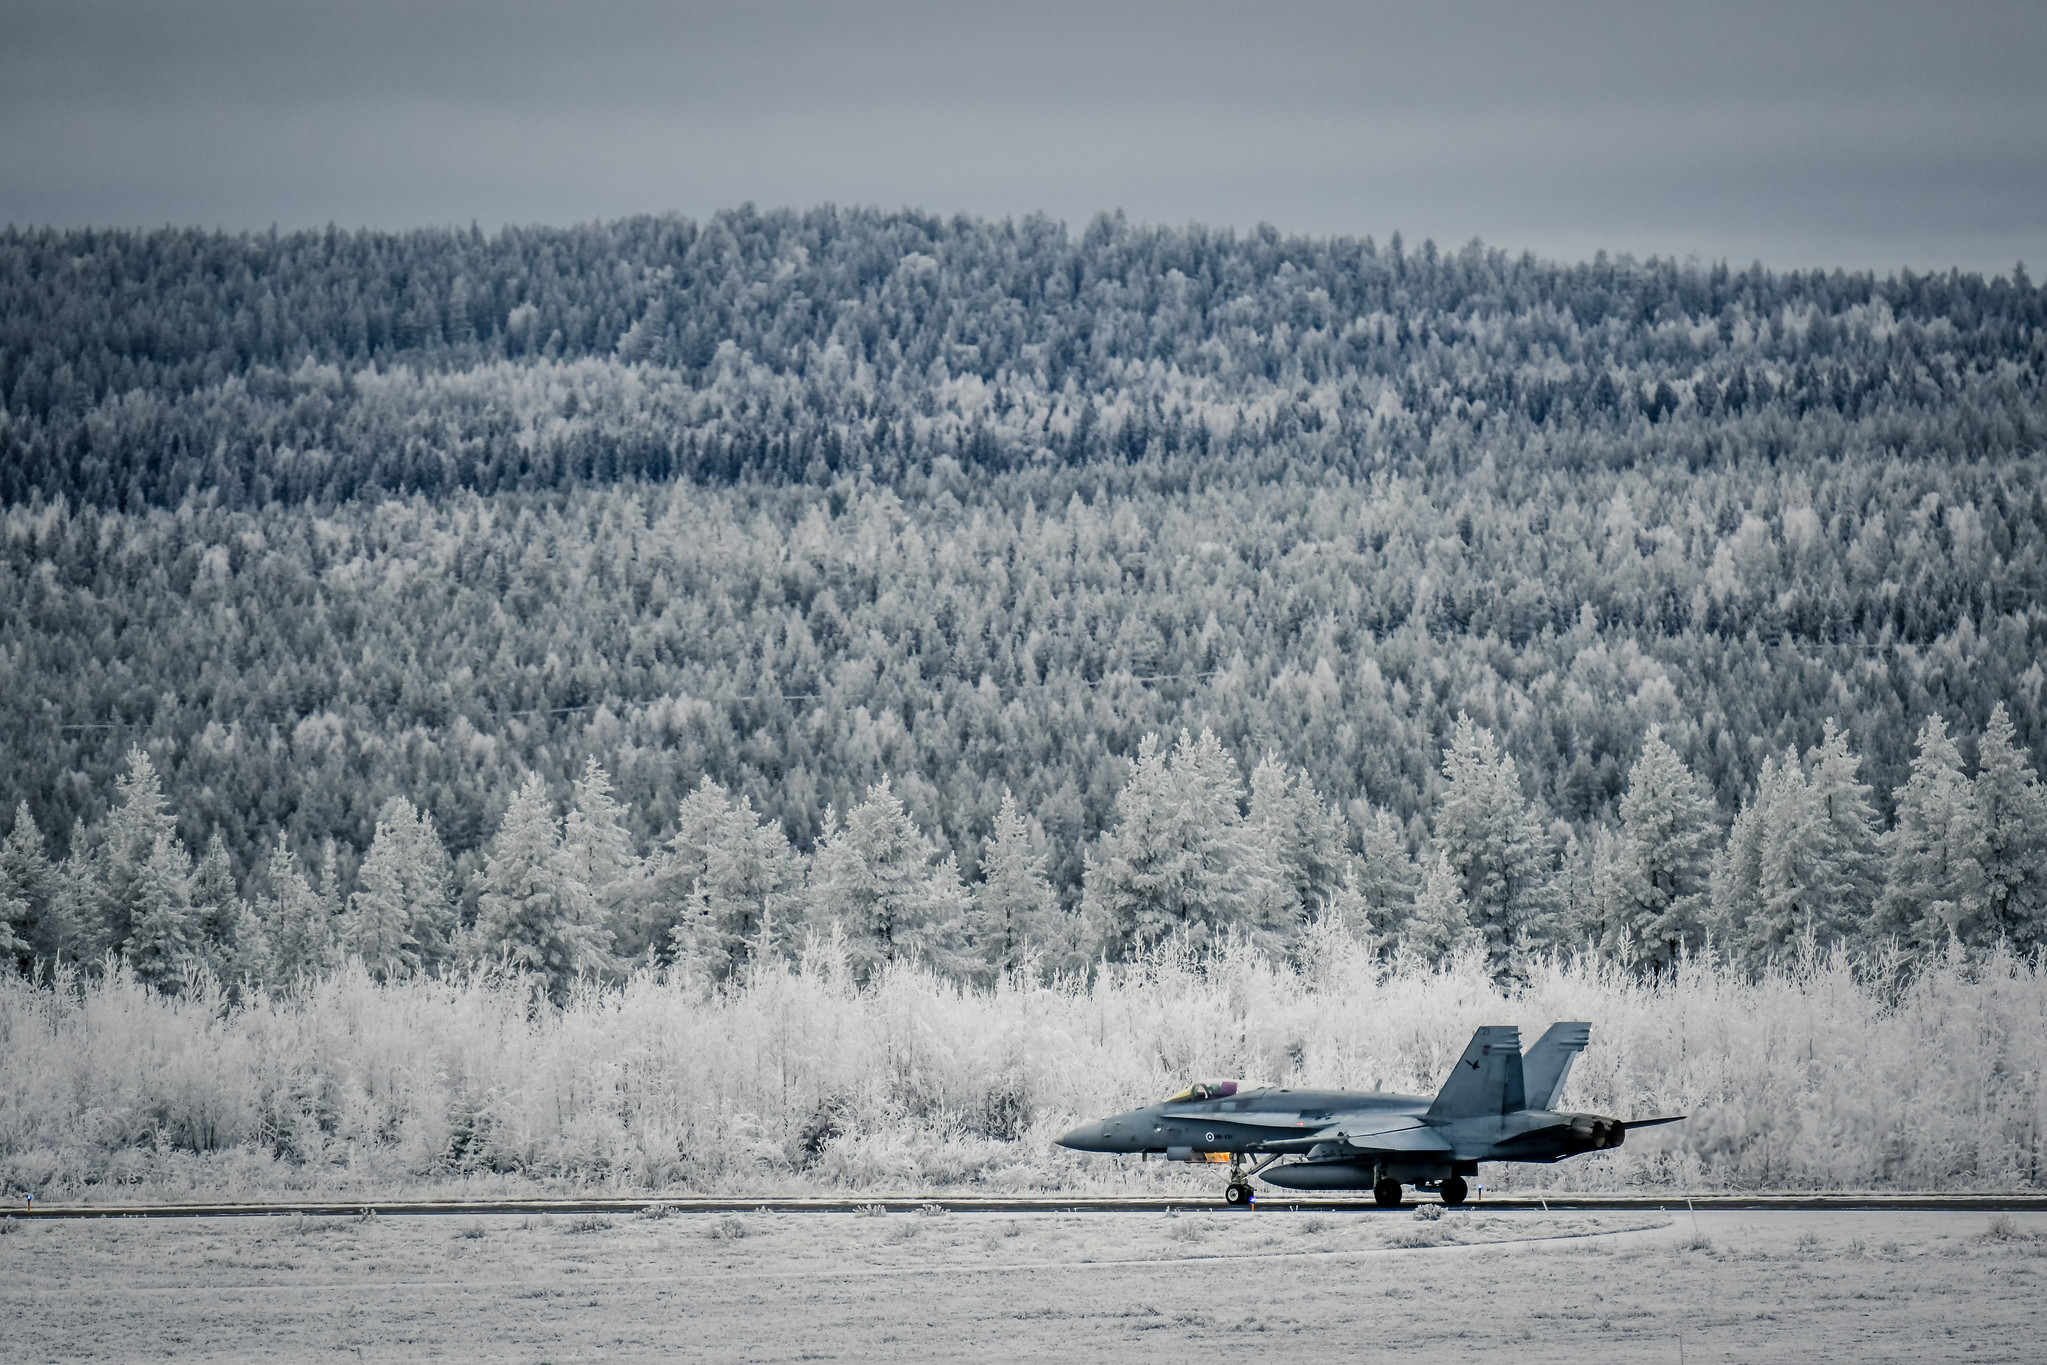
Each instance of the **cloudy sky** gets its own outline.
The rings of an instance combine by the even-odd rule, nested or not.
[[[1099,209],[1120,209],[1140,221],[1469,240],[1575,259],[1603,249],[1793,266],[2008,269],[2047,266],[2047,3],[1898,3],[1391,3],[841,3],[469,0],[0,0],[0,223],[263,226],[558,223],[669,209],[696,216],[730,205],[867,204],[1002,217],[1044,211],[1078,226]]]

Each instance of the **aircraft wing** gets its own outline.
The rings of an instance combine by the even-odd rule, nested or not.
[[[1345,1131],[1344,1141],[1350,1146],[1363,1151],[1417,1153],[1448,1152],[1452,1145],[1435,1129],[1416,1117],[1404,1116],[1399,1119],[1374,1125],[1372,1131]]]

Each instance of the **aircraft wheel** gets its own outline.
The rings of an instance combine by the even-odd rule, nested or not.
[[[1239,1183],[1232,1183],[1227,1187],[1225,1195],[1226,1204],[1233,1206],[1243,1206],[1251,1203],[1252,1189],[1247,1185]]]
[[[1444,1205],[1454,1207],[1464,1205],[1468,1196],[1468,1186],[1463,1178],[1452,1176],[1441,1182],[1440,1189],[1441,1198]]]
[[[1398,1207],[1402,1203],[1404,1191],[1401,1183],[1391,1179],[1382,1179],[1375,1184],[1373,1191],[1375,1202],[1382,1207]]]

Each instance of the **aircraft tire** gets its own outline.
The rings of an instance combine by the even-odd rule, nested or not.
[[[1404,1190],[1400,1182],[1389,1179],[1382,1179],[1373,1186],[1374,1201],[1381,1207],[1399,1207],[1403,1200]]]
[[[1251,1188],[1247,1185],[1239,1183],[1232,1183],[1227,1188],[1225,1194],[1225,1203],[1236,1208],[1247,1205],[1251,1202],[1252,1192]]]
[[[1462,1178],[1453,1175],[1441,1182],[1440,1189],[1441,1198],[1444,1205],[1454,1207],[1463,1205],[1466,1201],[1469,1193],[1467,1183]]]

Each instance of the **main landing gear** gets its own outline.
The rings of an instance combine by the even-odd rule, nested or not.
[[[1252,1198],[1252,1188],[1246,1184],[1233,1182],[1227,1186],[1225,1194],[1225,1203],[1233,1207],[1246,1205],[1250,1203]]]
[[[1404,1191],[1401,1182],[1388,1178],[1377,1180],[1372,1190],[1377,1206],[1390,1208],[1399,1207],[1403,1200]]]
[[[1461,1177],[1453,1175],[1440,1183],[1439,1192],[1443,1204],[1450,1207],[1462,1206],[1466,1201],[1469,1193],[1467,1182]]]

